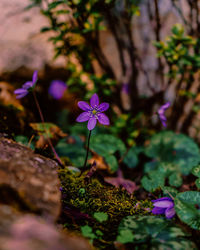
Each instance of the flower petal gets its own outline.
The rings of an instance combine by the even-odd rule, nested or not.
[[[175,215],[175,211],[174,207],[170,207],[172,208],[167,208],[165,212],[165,215],[167,219],[170,219],[174,217]]]
[[[16,89],[14,92],[14,94],[20,94],[27,93],[27,90],[22,88],[18,88],[20,89]]]
[[[102,112],[106,111],[109,107],[109,103],[108,103],[104,102],[106,103],[102,103],[98,106],[98,110],[101,112]]]
[[[159,116],[161,120],[167,121],[167,119],[164,114]]]
[[[158,111],[158,114],[159,116],[164,115],[164,109],[160,108]]]
[[[32,81],[33,85],[37,82],[38,78],[38,71],[36,71],[38,70],[34,71],[32,78]]]
[[[62,98],[66,89],[67,89],[67,85],[65,84],[66,83],[60,80],[53,80],[50,85],[49,89],[48,90],[49,94],[55,99],[58,100]]]
[[[109,125],[110,123],[109,118],[103,113],[99,113],[98,115],[98,119],[99,123],[103,124],[104,125]]]
[[[161,120],[163,126],[166,127],[167,127],[167,125],[165,121]]]
[[[30,81],[27,82],[22,85],[22,89],[23,87],[25,90],[29,90],[28,89],[33,87],[33,83]]]
[[[158,214],[164,214],[166,209],[164,208],[159,208],[155,207],[152,209],[152,213],[157,215]]]
[[[82,113],[77,117],[76,121],[79,122],[83,122],[88,121],[90,117],[90,113],[88,112],[84,112]]]
[[[171,103],[170,105],[170,102],[168,102],[161,106],[162,108],[163,109],[165,110],[170,107]]]
[[[28,94],[28,91],[21,94],[18,94],[16,97],[16,99],[20,99],[24,97]]]
[[[168,197],[161,197],[163,198],[159,198],[155,200],[151,200],[151,202],[166,201],[164,200],[169,201],[173,201],[172,198]]]
[[[90,100],[90,104],[93,109],[94,107],[99,105],[99,99],[97,94],[96,93],[94,94],[93,95]]]
[[[79,101],[78,104],[79,108],[85,111],[89,111],[91,108],[88,103],[87,103],[83,101]]]
[[[93,117],[89,119],[88,124],[87,126],[88,130],[93,130],[96,125],[97,119]]]
[[[174,206],[174,205],[173,201],[164,200],[162,201],[158,201],[153,204],[155,207],[164,208],[169,208]]]

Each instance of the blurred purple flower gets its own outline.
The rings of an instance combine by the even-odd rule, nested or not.
[[[55,99],[57,99],[57,100],[62,98],[66,89],[67,89],[67,85],[65,84],[66,83],[60,80],[53,80],[50,85],[49,89],[48,90],[49,94]]]
[[[122,92],[126,94],[129,94],[130,92],[130,88],[129,84],[125,83],[123,83],[122,86]]]
[[[166,218],[169,219],[173,218],[175,216],[174,201],[169,197],[163,197],[161,198],[156,200],[152,200],[154,208],[152,209],[152,213],[157,215],[158,214],[165,214]]]
[[[118,188],[121,186],[130,194],[131,194],[135,191],[139,189],[139,186],[136,185],[136,183],[130,180],[124,178],[121,170],[119,168],[117,172],[117,177],[106,177],[105,176],[104,181]]]
[[[78,122],[83,122],[88,121],[88,125],[87,126],[88,130],[93,130],[96,125],[98,119],[99,123],[100,123],[104,125],[109,125],[110,123],[109,118],[103,113],[101,113],[105,111],[109,108],[109,104],[107,103],[103,103],[99,104],[99,99],[97,94],[96,93],[91,97],[90,101],[90,105],[87,103],[83,101],[79,101],[78,104],[79,108],[86,112],[84,112],[79,115],[76,120]]]
[[[165,113],[165,112],[170,106],[170,102],[168,102],[166,103],[159,108],[157,113],[164,127],[168,126],[166,124],[166,122],[167,120],[164,113]]]
[[[16,89],[14,92],[14,94],[18,95],[15,97],[18,99],[25,97],[34,87],[38,79],[38,72],[36,71],[35,70],[32,77],[32,81],[29,81],[22,85],[22,88]]]

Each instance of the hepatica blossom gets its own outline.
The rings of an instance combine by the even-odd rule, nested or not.
[[[157,113],[164,127],[168,126],[166,124],[166,122],[167,120],[164,113],[165,113],[165,112],[170,106],[170,102],[168,102],[166,103],[159,108]]]
[[[66,89],[67,89],[67,85],[65,84],[66,83],[60,80],[53,80],[50,85],[49,89],[48,90],[49,93],[53,98],[58,100],[62,98]]]
[[[19,99],[25,97],[35,86],[36,83],[38,79],[38,72],[36,71],[35,70],[32,77],[32,81],[28,81],[22,85],[22,88],[17,89],[13,92],[17,95],[16,98]]]
[[[163,197],[161,198],[156,200],[152,200],[154,208],[152,209],[152,213],[157,215],[160,214],[165,214],[166,218],[169,219],[173,218],[175,216],[174,201],[169,197]]]
[[[104,102],[104,103],[99,104],[99,99],[97,94],[96,93],[91,97],[90,101],[90,105],[87,103],[83,101],[79,101],[78,104],[79,108],[81,108],[84,112],[79,115],[76,120],[78,122],[84,122],[88,121],[88,125],[87,126],[88,130],[93,130],[96,125],[98,119],[99,123],[100,123],[104,125],[109,125],[110,123],[109,119],[103,112],[107,110],[109,108],[109,104]]]

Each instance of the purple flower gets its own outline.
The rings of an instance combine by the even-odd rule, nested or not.
[[[174,201],[169,197],[163,197],[161,198],[156,200],[152,200],[154,208],[152,209],[152,213],[157,215],[158,214],[165,214],[166,218],[169,219],[173,218],[175,216]]]
[[[67,89],[67,85],[65,84],[66,83],[60,80],[53,80],[50,85],[49,89],[48,90],[49,94],[55,99],[57,99],[57,100],[62,98],[66,89]]]
[[[130,92],[130,88],[129,84],[125,83],[123,83],[122,86],[122,92],[126,94],[129,94]]]
[[[83,122],[88,121],[88,126],[87,124],[88,130],[92,130],[96,126],[97,120],[102,124],[105,125],[109,125],[110,123],[109,118],[103,113],[101,113],[105,111],[109,108],[109,104],[107,103],[103,103],[99,104],[99,99],[97,94],[96,93],[91,97],[90,101],[90,105],[87,103],[83,101],[79,101],[78,104],[79,108],[86,112],[84,112],[79,115],[76,120],[78,122]]]
[[[166,124],[166,122],[167,120],[164,113],[165,113],[165,112],[170,106],[170,102],[168,102],[166,103],[159,108],[157,113],[164,127],[168,126]]]
[[[34,87],[38,79],[37,74],[39,73],[36,71],[35,70],[32,77],[32,81],[29,81],[22,85],[22,88],[17,89],[13,92],[17,95],[16,98],[19,99],[25,97]]]

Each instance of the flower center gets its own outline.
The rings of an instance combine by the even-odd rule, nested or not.
[[[98,111],[94,109],[93,111],[92,109],[92,114],[95,115],[96,115]]]

